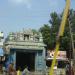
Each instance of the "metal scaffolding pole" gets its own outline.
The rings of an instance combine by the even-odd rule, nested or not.
[[[74,73],[75,71],[75,53],[74,42],[72,29],[72,27],[71,29],[72,25],[69,19],[68,18],[69,26],[70,33],[71,41],[72,51],[69,52],[72,52],[73,55],[72,56],[73,58],[70,57],[70,62],[72,68],[73,66]],[[70,54],[71,56],[71,53]],[[74,74],[75,75],[75,73]]]

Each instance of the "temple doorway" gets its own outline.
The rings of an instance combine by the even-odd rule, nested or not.
[[[16,67],[17,71],[19,67],[22,71],[27,65],[29,71],[34,71],[35,69],[35,52],[21,52],[17,51],[16,54]]]

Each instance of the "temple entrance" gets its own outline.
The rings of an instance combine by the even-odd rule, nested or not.
[[[22,71],[25,67],[26,66],[27,66],[29,71],[34,71],[35,69],[35,53],[33,51],[32,53],[28,52],[21,52],[17,51],[16,54],[16,69],[20,68]]]

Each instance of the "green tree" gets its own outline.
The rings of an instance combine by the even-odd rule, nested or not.
[[[57,12],[53,12],[50,14],[50,18],[49,22],[51,25],[52,26],[47,25],[47,24],[40,28],[40,30],[42,34],[44,39],[44,43],[46,44],[48,49],[50,49],[50,50],[55,48],[56,43],[56,39],[58,34],[59,29],[62,17],[62,13],[60,14],[55,13]],[[69,22],[67,19],[66,24],[66,25],[65,29],[64,34],[60,43],[60,50],[64,50],[69,51],[71,47],[70,40],[71,40],[70,35],[69,26]],[[75,34],[75,19],[74,14],[75,16],[75,12],[72,8],[70,11],[70,22],[73,22],[71,23],[72,25],[72,30]],[[75,35],[74,38],[75,40]]]
[[[71,48],[72,50],[72,45],[70,44],[71,42],[70,32],[69,25],[69,21],[72,29],[73,35],[74,33],[75,34],[75,17],[74,18],[75,14],[75,12],[72,8],[69,12],[69,16],[68,19],[70,20],[67,20],[65,30],[64,35],[62,39],[61,45],[62,49],[66,49],[64,50],[69,51]],[[75,37],[75,36],[74,34],[73,39],[74,38],[74,41],[75,39],[74,36]]]
[[[50,32],[51,37],[50,37],[52,41],[51,45],[52,43],[52,49],[56,48],[55,47],[56,41],[56,37],[58,33],[60,24],[61,18],[60,14],[55,13],[57,12],[53,12],[50,14],[50,18],[51,17],[49,21],[51,25],[51,34]]]
[[[50,33],[50,26],[47,24],[43,24],[45,25],[38,30],[42,33],[44,43],[47,45],[47,49],[51,48],[51,44]]]

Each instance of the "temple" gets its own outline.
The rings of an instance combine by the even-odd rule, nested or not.
[[[4,46],[5,46],[5,52],[7,56],[7,60],[6,63],[7,65],[11,63],[13,63],[15,68],[16,68],[16,70],[20,67],[22,71],[25,67],[26,66],[28,66],[28,69],[31,71],[40,71],[45,69],[46,67],[45,55],[46,57],[45,53],[46,55],[46,50],[45,49],[46,45],[43,43],[43,39],[41,33],[37,31],[29,29],[28,30],[24,29],[23,30],[19,32],[14,32],[16,33],[13,32],[9,33],[8,37],[6,38]]]

